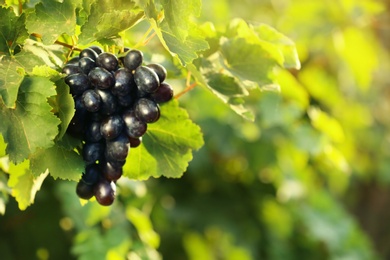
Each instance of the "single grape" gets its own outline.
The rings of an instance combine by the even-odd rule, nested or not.
[[[125,128],[126,132],[129,137],[136,138],[140,137],[145,134],[145,133],[147,129],[147,124],[136,117],[135,112],[132,110],[128,110],[124,112],[123,111],[122,118],[125,124]]]
[[[141,51],[137,50],[130,50],[123,59],[124,66],[130,70],[131,71],[135,70],[137,68],[142,65],[143,59],[143,54]]]
[[[119,96],[124,96],[130,93],[131,89],[135,87],[135,82],[133,81],[133,77],[132,72],[125,68],[119,68],[114,74],[115,80],[115,84],[112,89],[113,94]]]
[[[115,181],[119,179],[122,176],[123,172],[123,166],[121,163],[106,161],[101,164],[103,176],[108,180],[111,181]]]
[[[157,75],[159,79],[160,84],[161,83],[166,79],[167,73],[166,69],[161,65],[159,64],[148,64],[146,66],[153,70]]]
[[[84,144],[83,149],[83,158],[87,165],[94,164],[98,161],[100,161],[103,159],[104,155],[104,144],[100,142],[96,142],[98,143],[88,143]]]
[[[114,182],[109,181],[102,178],[96,185],[94,190],[96,199],[99,204],[104,206],[108,206],[112,204],[114,202],[116,195],[116,186]]]
[[[88,74],[95,66],[96,68],[96,64],[94,60],[88,57],[83,57],[79,59],[79,66],[82,71],[84,74]]]
[[[98,66],[104,68],[109,71],[115,71],[118,67],[118,60],[116,56],[110,53],[106,53],[102,52],[104,53],[99,54],[96,60],[97,67]]]
[[[173,94],[174,94],[172,86],[165,82],[162,82],[156,92],[150,94],[150,98],[156,102],[157,103],[164,103],[169,101],[173,98]]]
[[[65,63],[68,65],[74,65],[78,66],[79,56],[77,56],[72,58]]]
[[[124,123],[122,119],[119,115],[111,115],[113,116],[109,116],[103,120],[100,127],[100,131],[102,135],[106,140],[110,140],[116,138],[121,133],[124,126]]]
[[[145,98],[141,98],[136,102],[134,110],[137,118],[146,123],[151,123],[155,122],[159,119],[160,115],[160,110],[158,105],[153,101],[149,99]]]
[[[78,95],[82,95],[84,91],[85,91],[90,88],[90,83],[87,76],[85,74],[81,73],[77,73],[67,76],[65,79],[66,84],[69,86],[71,94],[76,96]]]
[[[87,124],[85,134],[85,140],[88,142],[99,142],[103,137],[100,131],[101,122],[99,121],[92,121]]]
[[[103,115],[110,115],[116,112],[116,111],[118,107],[117,101],[114,95],[108,90],[104,90],[96,89],[95,91],[98,93],[101,99],[101,103],[99,113]]]
[[[107,70],[103,68],[99,67],[95,67],[89,72],[88,77],[92,85],[99,88],[100,89],[107,89],[114,86],[115,84],[115,79],[113,75]]]
[[[84,105],[85,108],[90,112],[95,112],[99,111],[101,102],[101,100],[99,95],[95,90],[89,89],[82,94],[82,101]]]
[[[92,164],[87,166],[86,165],[85,171],[82,176],[81,181],[82,181],[88,185],[94,186],[99,180],[102,174],[101,175],[101,170],[98,164]]]
[[[82,177],[78,183],[76,187],[76,193],[78,196],[80,198],[88,200],[89,199],[95,194],[94,189],[95,191],[95,186],[100,178],[101,174],[100,168],[96,165],[90,165],[86,167],[85,173],[83,173]]]
[[[68,64],[64,66],[62,70],[62,73],[66,74],[68,76],[73,74],[82,73],[83,73],[83,70],[77,65],[79,64]]]
[[[156,73],[151,69],[145,66],[139,66],[135,71],[134,76],[134,80],[139,90],[144,92],[151,93],[155,92],[158,88],[160,84],[159,79]]]
[[[142,137],[136,138],[129,137],[130,146],[131,148],[135,148],[139,146],[140,145],[142,141]]]
[[[95,187],[87,184],[84,182],[80,180],[77,184],[76,189],[76,194],[77,194],[79,198],[83,199],[88,200],[94,196],[95,192]]]
[[[87,49],[83,49],[80,53],[79,56],[80,58],[84,57],[88,57],[95,61],[96,61],[96,60],[98,56],[98,55],[94,50],[90,48],[85,48]]]
[[[95,51],[98,55],[102,53],[103,51],[103,49],[101,47],[97,46],[90,46],[89,48]]]
[[[130,150],[130,147],[128,137],[124,134],[120,134],[118,137],[112,140],[107,140],[106,143],[106,160],[109,161],[125,161],[128,154]]]

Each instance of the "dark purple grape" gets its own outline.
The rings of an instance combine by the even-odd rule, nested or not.
[[[126,108],[131,107],[134,103],[136,99],[136,96],[130,93],[130,94],[123,96],[117,96],[117,99],[118,103],[121,107]]]
[[[96,60],[97,67],[98,66],[104,68],[109,71],[115,71],[118,67],[118,60],[116,56],[110,53],[103,53],[99,54]]]
[[[95,192],[95,187],[87,184],[85,182],[81,181],[79,181],[76,187],[76,194],[77,194],[79,198],[83,199],[88,200],[94,196]]]
[[[116,187],[115,183],[104,179],[101,179],[96,185],[94,190],[94,194],[95,196],[97,201],[100,205],[107,206],[111,205],[114,201],[116,196]]]
[[[101,101],[99,113],[103,115],[110,115],[116,112],[116,111],[118,107],[117,101],[114,95],[108,90],[104,90],[96,89],[95,91],[98,93],[101,99]]]
[[[83,57],[79,59],[79,67],[81,68],[82,72],[88,75],[88,74],[96,65],[95,61],[88,57]]]
[[[130,50],[123,59],[124,66],[130,70],[131,71],[135,70],[137,68],[142,65],[143,59],[143,54],[141,51],[137,50]]]
[[[101,100],[99,95],[95,90],[89,89],[82,94],[82,101],[84,105],[85,108],[90,112],[95,112],[99,111],[101,102]]]
[[[84,57],[88,57],[95,61],[98,56],[98,55],[94,50],[90,48],[85,48],[87,49],[84,49],[80,52],[79,56],[80,58]]]
[[[88,77],[92,85],[99,88],[100,89],[107,89],[114,86],[115,84],[115,79],[113,75],[107,70],[103,68],[99,67],[95,67],[89,72]]]
[[[62,73],[66,74],[68,76],[73,74],[82,73],[83,73],[82,69],[76,64],[68,64],[64,66],[62,70]]]
[[[82,139],[81,138],[83,137],[85,129],[86,123],[86,118],[88,113],[83,104],[82,105],[81,97],[76,97],[74,101],[75,103],[75,113],[69,124],[67,129],[67,133],[76,138]]]
[[[85,173],[83,173],[81,180],[82,181],[88,185],[94,186],[99,180],[102,175],[101,172],[100,166],[97,164],[92,164],[85,167]]]
[[[99,166],[95,164],[96,165],[90,165],[86,167],[85,173],[83,173],[82,177],[78,183],[76,187],[76,193],[78,196],[80,198],[88,200],[89,199],[95,194],[95,186],[100,178],[101,176],[101,172]]]
[[[148,64],[146,66],[153,70],[157,75],[159,79],[160,84],[161,83],[166,79],[167,73],[166,69],[161,65],[159,64]]]
[[[102,53],[103,51],[103,49],[101,47],[97,46],[90,46],[89,48],[95,51],[98,55]]]
[[[103,143],[97,142],[99,143],[88,143],[84,144],[83,149],[83,158],[87,165],[94,164],[98,161],[100,161],[103,159],[104,155],[104,148],[105,148]]]
[[[139,146],[140,145],[142,141],[142,137],[136,138],[129,137],[130,146],[131,148],[135,148]]]
[[[151,93],[155,92],[158,88],[160,84],[159,79],[156,73],[151,69],[145,66],[139,66],[135,71],[134,76],[134,80],[139,90],[144,92]]]
[[[150,94],[150,98],[156,102],[157,103],[164,103],[170,101],[173,97],[173,90],[172,86],[165,82],[162,82],[156,92]]]
[[[101,164],[103,176],[108,180],[111,181],[115,181],[119,179],[122,176],[123,172],[123,166],[121,163],[115,162],[106,161]]]
[[[90,88],[90,83],[87,76],[86,75],[81,73],[76,73],[78,74],[73,74],[66,77],[65,80],[66,84],[70,87],[70,93],[73,95],[82,95],[84,91],[85,91]]]
[[[68,65],[77,65],[78,66],[79,57],[77,56],[72,58],[65,63]]]
[[[106,143],[106,160],[109,161],[125,161],[128,154],[130,150],[130,147],[128,138],[125,134],[121,134],[116,138],[112,140],[107,140]]]
[[[116,138],[122,132],[124,125],[124,123],[122,119],[119,115],[111,115],[113,116],[109,116],[103,120],[100,127],[100,131],[102,135],[106,140],[110,140]]]
[[[103,137],[100,131],[101,122],[99,121],[92,121],[86,126],[85,135],[85,140],[88,142],[99,142]]]
[[[122,118],[125,124],[125,128],[126,132],[129,137],[136,138],[140,137],[145,134],[145,133],[147,129],[147,124],[136,117],[135,112],[132,110],[127,110],[122,114]]]
[[[138,118],[142,121],[146,123],[151,123],[155,122],[159,119],[160,115],[160,110],[158,105],[153,101],[149,99],[145,98],[141,98],[136,102],[134,110],[137,117]]]
[[[113,88],[112,89],[113,94],[119,96],[124,96],[130,93],[131,89],[136,86],[135,85],[131,71],[125,68],[119,68],[114,74],[115,80],[115,84]]]

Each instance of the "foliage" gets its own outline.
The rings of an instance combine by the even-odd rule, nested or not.
[[[384,136],[390,124],[385,112],[385,71],[389,69],[388,53],[373,29],[373,22],[386,12],[384,3],[371,1],[329,1],[325,4],[313,1],[242,1],[106,0],[22,1],[0,1],[0,207],[0,250],[5,259],[23,258],[54,259],[273,259],[375,259],[380,257],[356,218],[348,209],[359,207],[360,184],[367,181],[388,183],[389,144]],[[85,166],[79,153],[80,143],[66,134],[66,129],[74,113],[74,104],[60,68],[81,49],[90,45],[100,45],[106,50],[120,55],[124,47],[142,49],[147,62],[162,63],[168,70],[168,81],[175,88],[176,100],[163,105],[161,119],[149,127],[140,147],[131,150],[124,169],[125,178],[118,180],[118,199],[112,207],[102,207],[94,201],[80,201],[75,194],[75,186]]]

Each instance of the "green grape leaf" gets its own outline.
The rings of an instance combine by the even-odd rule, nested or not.
[[[87,44],[94,41],[99,41],[118,38],[118,33],[131,27],[143,17],[143,13],[141,10],[134,8],[135,5],[133,1],[125,2],[117,0],[113,1],[103,0],[97,0],[91,7],[90,14],[87,21],[81,28],[81,33],[79,37],[79,42],[82,44]]]
[[[158,12],[156,7],[154,3],[154,0],[136,0],[137,6],[141,7],[144,11],[145,14],[147,18],[150,18],[156,20],[158,19]]]
[[[243,38],[232,38],[234,39],[223,38],[221,41],[221,53],[224,59],[225,68],[234,75],[242,80],[248,80],[256,82],[260,84],[266,84],[270,83],[270,74],[275,66],[277,66],[279,62],[271,56],[269,51],[262,44],[252,43],[247,39]]]
[[[55,179],[59,178],[61,179],[77,181],[80,179],[81,175],[85,168],[85,164],[81,156],[74,151],[66,149],[61,144],[57,144],[47,149],[38,149],[35,153],[31,155],[31,171],[34,176],[38,176],[42,172],[48,170],[51,176]]]
[[[70,94],[68,85],[62,79],[55,82],[56,86],[57,95],[56,98],[56,107],[60,121],[61,119],[60,130],[58,136],[59,139],[63,137],[70,122],[73,117],[75,110],[74,100],[71,94]]]
[[[200,71],[192,64],[188,64],[187,67],[192,74],[195,78],[198,84],[204,87],[209,90],[227,105],[235,112],[239,115],[248,120],[252,121],[254,120],[254,116],[252,111],[245,107],[243,97],[248,95],[247,90],[238,82],[236,78],[230,76],[225,74],[212,72],[216,70],[211,70],[211,72],[206,72]]]
[[[13,8],[8,8],[0,7],[0,30],[1,34],[0,41],[0,56],[6,53],[11,54],[10,50],[13,50],[18,44],[22,44],[28,36],[27,29],[26,31],[25,24],[26,17],[23,13],[21,16],[17,17],[12,9]]]
[[[30,205],[34,202],[35,195],[40,188],[44,180],[48,174],[47,172],[41,174],[37,177],[34,177],[31,173],[29,169],[29,162],[30,161],[26,160],[21,163],[16,165],[12,163],[10,165],[9,172],[10,176],[8,181],[8,185],[11,189],[11,195],[17,200],[18,204],[20,210],[24,210]]]
[[[167,26],[172,33],[178,40],[183,41],[187,38],[189,29],[193,26],[190,19],[194,16],[199,16],[201,9],[201,0],[160,0],[164,10],[164,21],[166,21]]]
[[[56,136],[58,132],[58,126],[60,121],[51,111],[51,107],[47,102],[47,98],[56,94],[54,85],[49,79],[41,77],[25,77],[20,87],[15,109],[9,109],[0,103],[0,114],[1,122],[0,129],[7,144],[7,152],[11,161],[18,163],[24,160],[38,148],[46,148],[53,145],[53,140]]]
[[[15,103],[20,85],[22,83],[24,76],[24,71],[15,60],[7,57],[3,57],[3,59],[0,59],[0,96],[4,103],[6,107],[10,108],[15,106]]]
[[[195,29],[197,28],[191,28],[188,36],[186,39],[182,40],[170,30],[166,21],[164,21],[159,25],[157,25],[156,21],[152,19],[149,20],[161,42],[166,49],[173,55],[177,55],[183,65],[191,63],[194,59],[198,58],[198,52],[205,50],[209,48],[208,42],[201,36],[200,32]]]
[[[163,176],[177,178],[181,176],[188,166],[188,162],[192,160],[192,151],[200,148],[203,144],[202,134],[200,128],[190,120],[185,110],[179,107],[177,101],[171,101],[161,106],[161,118],[155,123],[148,125],[148,130],[142,140],[142,144],[137,148],[131,150],[127,159],[127,162],[124,167],[124,175],[132,179],[143,180],[152,177],[158,177]]]
[[[27,17],[26,26],[30,34],[36,33],[42,36],[42,40],[44,44],[53,44],[59,36],[63,34],[74,35],[75,31],[76,21],[76,15],[75,8],[72,4],[70,0],[65,0],[61,3],[56,1],[47,1],[49,0],[38,3],[35,7],[35,12],[31,14]]]
[[[63,54],[63,47],[59,45],[45,45],[39,42],[28,39],[26,40],[22,50],[14,56],[15,60],[19,63],[19,66],[23,67],[30,74],[36,66],[40,66],[44,65],[48,66],[52,68],[59,68],[63,66],[63,61],[61,57]]]
[[[300,69],[301,66],[298,55],[297,50],[293,41],[284,35],[273,28],[265,24],[262,24],[254,28],[254,31],[258,34],[259,38],[268,42],[272,43],[283,55],[283,67],[287,68]]]

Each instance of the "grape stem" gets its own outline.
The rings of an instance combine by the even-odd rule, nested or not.
[[[57,40],[56,39],[55,44],[56,44],[66,47],[72,50],[82,51],[81,50],[81,49],[76,47],[73,45],[68,44]],[[42,39],[42,35],[36,33],[32,33],[31,35],[37,38]]]
[[[148,30],[145,32],[140,41],[136,44],[135,45],[133,48],[133,49],[137,49],[138,47],[146,45],[154,36],[155,35],[155,31],[151,36],[148,37],[148,35],[152,32],[153,28],[151,25]]]
[[[197,86],[199,84],[196,82],[192,83],[192,84],[190,83],[191,77],[191,72],[188,72],[186,82],[186,88],[174,96],[175,99],[177,99]]]

